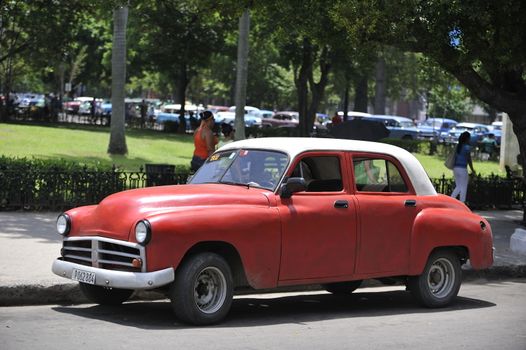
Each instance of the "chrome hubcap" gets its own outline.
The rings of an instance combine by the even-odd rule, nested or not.
[[[201,312],[209,314],[216,312],[221,308],[226,298],[226,280],[222,272],[218,269],[214,267],[207,267],[199,273],[194,286],[194,301]]]
[[[443,298],[448,296],[451,292],[453,290],[455,278],[455,272],[453,266],[449,260],[444,258],[441,258],[434,261],[428,272],[427,281],[428,287],[431,292],[435,297],[439,298]]]

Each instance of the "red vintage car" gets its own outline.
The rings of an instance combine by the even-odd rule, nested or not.
[[[297,127],[299,124],[299,113],[291,111],[282,111],[280,112],[275,112],[272,116],[268,118],[264,118],[262,121],[262,127]]]
[[[217,323],[229,313],[234,291],[244,288],[255,290],[285,286],[319,284],[334,294],[352,293],[364,279],[397,278],[404,282],[419,302],[428,307],[444,307],[456,298],[461,282],[461,265],[469,261],[474,269],[489,268],[493,263],[492,234],[488,221],[469,210],[464,204],[447,196],[437,194],[422,166],[413,155],[400,148],[380,143],[332,139],[296,138],[259,138],[227,144],[213,154],[186,185],[156,187],[126,191],[109,196],[99,204],[71,209],[57,218],[57,231],[64,236],[61,257],[53,262],[53,273],[80,282],[80,288],[90,300],[102,304],[115,304],[125,302],[136,289],[157,289],[165,291],[171,299],[175,314],[182,321],[199,325]]]

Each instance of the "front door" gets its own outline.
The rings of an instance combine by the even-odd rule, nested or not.
[[[296,177],[303,177],[307,184],[307,191],[297,193],[288,199],[279,199],[278,206],[282,222],[282,248],[280,274],[280,283],[285,284],[295,281],[324,279],[352,275],[354,271],[356,244],[356,236],[357,224],[355,203],[348,191],[342,171],[346,162],[345,157],[340,152],[330,154],[306,154],[298,161],[289,176]]]

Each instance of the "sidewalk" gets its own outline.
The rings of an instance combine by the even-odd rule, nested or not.
[[[55,303],[75,303],[85,301],[75,282],[56,276],[51,271],[51,263],[60,255],[61,243],[61,237],[56,233],[55,222],[58,213],[11,212],[0,212],[0,305],[17,305]],[[483,278],[492,279],[526,277],[526,256],[513,253],[509,247],[510,237],[514,232],[516,228],[521,227],[518,222],[522,219],[522,212],[518,210],[497,211],[478,211],[477,213],[487,218],[493,229],[495,252],[495,262],[493,267],[488,270],[480,271],[474,271],[468,268],[463,271],[465,279]],[[151,291],[138,296],[146,297],[151,296]]]

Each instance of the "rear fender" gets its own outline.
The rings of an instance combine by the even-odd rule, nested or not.
[[[491,227],[485,219],[471,212],[456,209],[442,208],[429,208],[421,211],[417,216],[414,223],[411,241],[409,275],[418,275],[422,273],[428,258],[431,253],[435,248],[448,247],[463,247],[467,249],[471,265],[476,269],[481,269],[490,267],[493,262],[493,256],[492,251],[493,247]]]

